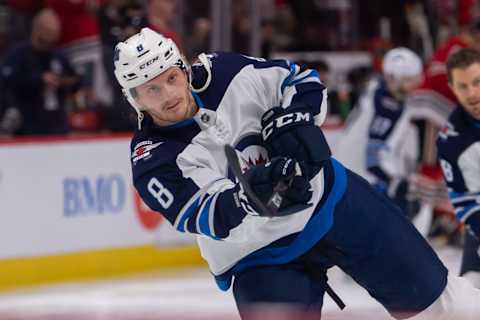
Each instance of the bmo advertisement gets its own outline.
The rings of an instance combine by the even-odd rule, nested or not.
[[[151,212],[135,192],[132,183],[130,164],[129,136],[116,136],[89,138],[35,140],[18,140],[7,142],[0,142],[0,260],[33,256],[40,256],[102,249],[154,245],[159,248],[168,248],[194,245],[194,237],[176,232],[160,214]]]

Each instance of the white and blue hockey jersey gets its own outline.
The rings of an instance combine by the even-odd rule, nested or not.
[[[456,216],[460,221],[468,223],[468,219],[475,215],[480,215],[480,121],[474,119],[459,105],[451,114],[447,123],[441,131],[437,140],[438,155],[440,163],[448,189],[450,199],[455,209]]]
[[[386,186],[390,185],[393,179],[398,179],[405,178],[414,168],[413,164],[415,163],[417,154],[416,142],[414,138],[415,129],[410,122],[411,118],[408,111],[403,102],[395,98],[389,91],[384,80],[381,78],[373,89],[368,101],[373,109],[368,132],[368,141],[366,151],[366,168],[371,174],[375,176],[376,183],[382,183]]]
[[[293,215],[273,218],[256,216],[248,213],[238,197],[238,186],[228,171],[223,145],[228,144],[234,146],[246,162],[253,164],[263,162],[269,158],[261,138],[261,116],[272,107],[279,106],[287,108],[293,103],[301,103],[310,107],[318,124],[322,123],[326,114],[326,90],[320,81],[316,71],[302,68],[285,60],[264,60],[231,53],[215,53],[208,56],[212,75],[208,88],[193,96],[200,108],[194,119],[184,121],[169,127],[158,127],[146,116],[141,130],[137,130],[131,144],[133,178],[135,186],[142,198],[149,207],[165,216],[178,231],[196,234],[201,253],[221,288],[225,290],[230,287],[232,274],[250,266],[285,263],[301,255],[313,246],[329,229],[333,222],[333,208],[344,192],[346,181],[345,173],[340,164],[332,159],[311,181],[313,192],[312,200],[313,206]],[[204,86],[207,76],[206,69],[201,65],[192,65],[193,87],[198,88]]]
[[[390,179],[406,177],[411,171],[418,154],[418,144],[417,131],[410,121],[410,113],[403,103],[392,97],[386,88],[382,78],[375,78],[370,80],[362,94],[357,105],[348,118],[346,127],[333,152],[343,164],[372,183],[382,182],[387,184]]]

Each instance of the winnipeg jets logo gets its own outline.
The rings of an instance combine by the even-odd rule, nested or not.
[[[259,165],[267,163],[269,159],[267,150],[262,146],[256,145],[251,145],[244,148],[246,149],[241,150],[241,157],[244,161],[242,168],[244,172],[249,168],[256,165]]]
[[[235,149],[241,152],[241,156],[244,161],[248,167],[255,165],[263,164],[269,161],[268,153],[263,144],[261,136],[257,133],[252,133],[246,135],[239,140],[235,145]]]

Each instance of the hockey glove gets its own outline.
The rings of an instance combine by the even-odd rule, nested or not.
[[[317,174],[323,165],[324,161],[329,159],[332,154],[321,129],[314,124],[314,118],[312,113],[307,106],[298,105],[294,106],[293,105],[288,108],[276,107],[269,110],[262,117],[262,137],[266,148],[270,157],[283,157],[294,158],[304,165],[306,178],[310,179]]]
[[[274,187],[280,182],[284,182],[285,189],[280,191],[283,198],[280,208],[281,210],[302,204],[306,204],[310,201],[312,194],[310,182],[303,176],[298,174],[298,167],[297,163],[294,159],[290,159],[277,157],[272,159],[271,161],[263,165],[252,166],[245,174],[249,184],[253,191],[264,204],[268,202],[274,192]]]

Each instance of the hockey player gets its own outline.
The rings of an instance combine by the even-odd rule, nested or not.
[[[396,318],[429,319],[477,319],[480,312],[480,292],[460,278],[450,275],[431,248],[397,208],[371,188],[368,182],[346,169],[332,157],[321,130],[314,122],[321,125],[326,113],[326,90],[315,71],[304,69],[286,60],[265,60],[232,53],[201,54],[197,64],[189,66],[172,41],[147,28],[116,46],[114,62],[116,76],[127,98],[138,114],[138,127],[131,144],[134,185],[147,205],[165,216],[178,231],[196,234],[200,250],[221,289],[228,290],[233,283],[233,293],[242,318],[250,318],[249,314],[256,306],[285,304],[302,313],[320,313],[326,286],[326,270],[336,264],[362,286]],[[251,200],[245,190],[228,171],[224,147],[231,144],[243,158],[250,187],[259,199],[268,200],[279,180],[286,184],[280,209],[284,211],[300,205],[303,209],[284,216],[267,216]],[[270,159],[266,164],[260,164],[264,158]]]
[[[361,117],[369,123],[368,134],[368,141],[366,149],[366,168],[374,177],[373,185],[380,191],[384,193],[401,207],[406,214],[409,210],[407,198],[408,178],[415,168],[418,143],[415,136],[410,134],[416,132],[404,104],[405,99],[421,83],[423,70],[421,59],[412,51],[404,47],[393,49],[386,53],[383,62],[383,75],[380,79],[374,80],[361,100],[361,107],[365,113]]]
[[[462,48],[469,47],[479,50],[480,40],[480,18],[473,19],[465,17],[461,22],[458,35],[453,36],[443,43],[436,49],[426,67],[423,84],[409,96],[406,102],[414,119],[423,120],[423,127],[420,135],[422,140],[421,160],[422,164],[418,169],[418,181],[427,181],[430,190],[437,191],[435,196],[422,203],[422,211],[431,211],[443,225],[447,220],[446,230],[450,240],[455,241],[456,228],[454,214],[449,206],[445,206],[442,173],[441,169],[437,162],[437,153],[435,141],[439,131],[445,124],[450,113],[458,102],[456,97],[449,86],[447,78],[446,62],[449,56]],[[429,190],[419,188],[419,191],[428,194]],[[473,6],[474,1],[469,1],[469,5]]]
[[[480,143],[480,53],[472,49],[462,49],[451,56],[447,62],[448,80],[451,88],[459,102],[459,106],[452,112],[446,125],[440,133],[437,142],[440,163],[449,191],[449,195],[457,216],[459,220],[465,223],[469,231],[466,235],[463,260],[461,270],[461,274],[470,279],[476,286],[480,287],[480,206],[478,200],[480,196],[480,155],[479,151]]]
[[[426,237],[431,223],[431,210],[426,212],[423,203],[420,211],[420,200],[429,200],[427,196],[435,191],[426,179],[421,179],[414,173],[417,164],[419,144],[417,128],[411,123],[411,116],[410,109],[405,106],[405,100],[416,88],[421,83],[423,70],[421,61],[417,54],[406,48],[400,47],[388,51],[384,57],[381,75],[370,80],[365,90],[362,94],[355,110],[347,120],[347,126],[336,148],[337,156],[351,169],[371,182],[376,189],[393,200],[414,223],[421,233]],[[351,158],[352,153],[357,156]]]

